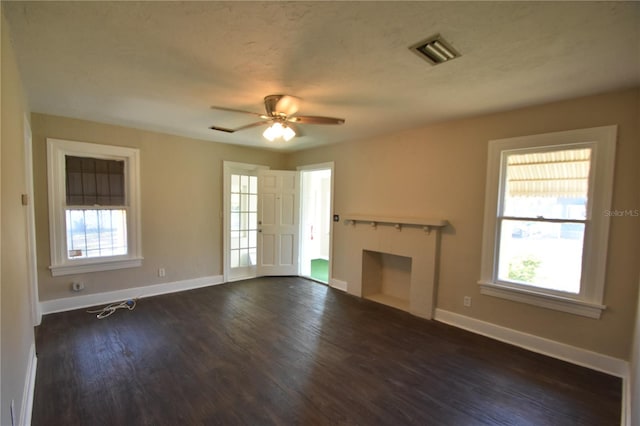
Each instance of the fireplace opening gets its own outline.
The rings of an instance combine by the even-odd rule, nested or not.
[[[409,257],[375,251],[363,250],[362,265],[362,297],[383,304],[407,311],[409,310],[410,298],[412,259]]]

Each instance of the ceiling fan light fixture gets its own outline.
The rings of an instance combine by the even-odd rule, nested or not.
[[[290,127],[286,126],[288,127],[284,127],[283,134],[282,136],[284,140],[288,142],[289,141],[294,137],[296,136],[296,134],[294,130]]]
[[[268,140],[271,142],[272,142],[277,138],[276,133],[271,125],[263,132],[263,136]]]
[[[294,130],[290,127],[286,126],[279,122],[275,122],[262,133],[264,137],[271,142],[279,138],[281,138],[288,142],[290,140],[297,135]]]
[[[283,127],[281,123],[280,122],[276,122],[271,126],[276,135],[276,137],[281,137],[283,133]]]
[[[231,133],[259,126],[268,125],[270,126],[262,132],[264,138],[271,142],[277,139],[282,139],[287,142],[297,136],[303,135],[297,127],[297,124],[328,125],[339,125],[345,123],[345,119],[341,118],[320,116],[300,116],[294,115],[298,110],[299,98],[288,95],[269,95],[264,98],[266,114],[262,114],[253,112],[224,107],[211,106],[211,109],[229,112],[243,113],[259,117],[263,121],[258,121],[235,128],[228,128],[213,125],[209,127],[212,130]]]

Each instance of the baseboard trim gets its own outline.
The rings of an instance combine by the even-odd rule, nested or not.
[[[332,277],[329,281],[329,285],[333,288],[343,291],[347,292],[347,282],[333,278]]]
[[[434,319],[438,321],[526,349],[535,352],[605,373],[625,379],[629,373],[629,363],[624,360],[569,345],[548,339],[500,326],[441,309],[436,309]]]
[[[38,300],[36,303],[36,315],[35,322],[34,326],[38,326],[41,324],[42,320],[42,314],[43,316],[42,310],[42,306],[40,302]]]
[[[223,275],[217,275],[192,279],[132,288],[108,292],[84,295],[74,297],[50,300],[41,302],[42,313],[47,314],[68,311],[106,304],[129,299],[143,298],[211,286],[224,283]]]
[[[631,373],[629,370],[629,374],[623,378],[622,397],[621,424],[621,426],[632,426],[631,422],[632,420],[632,405],[637,402],[632,400],[631,379]]]
[[[26,373],[21,407],[20,418],[18,424],[27,426],[31,424],[32,413],[34,397],[37,366],[37,358],[35,348],[35,343],[32,343],[30,347],[28,358],[29,362]]]

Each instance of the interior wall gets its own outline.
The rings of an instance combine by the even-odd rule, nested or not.
[[[386,216],[442,218],[452,223],[442,233],[437,306],[445,310],[622,359],[629,359],[639,269],[640,265],[634,257],[640,250],[640,219],[631,216],[613,217],[611,222],[604,304],[608,305],[601,318],[597,320],[480,294],[479,285],[488,140],[615,124],[619,125],[612,209],[625,210],[640,208],[640,195],[636,189],[640,178],[640,133],[638,127],[640,88],[632,89],[441,123],[372,139],[321,147],[288,154],[287,168],[331,161],[335,162],[334,212],[344,217],[347,213]],[[334,225],[333,278],[344,280],[351,265],[345,263],[345,224]],[[463,296],[472,296],[472,307],[463,307]]]
[[[282,168],[283,157],[281,153],[229,145],[74,119],[33,113],[32,118],[35,207],[40,301],[48,300],[218,275],[223,274],[222,257],[223,244],[222,225],[222,186],[224,160],[267,165],[273,168]],[[142,252],[144,258],[142,267],[83,274],[52,277],[48,268],[50,264],[47,191],[46,138],[54,138],[140,148],[141,166]],[[85,290],[79,293],[70,291],[70,283],[77,280],[85,283]],[[158,268],[165,268],[166,277],[158,277]]]
[[[0,361],[1,367],[0,425],[11,425],[10,405],[14,401],[14,413],[16,422],[23,422],[20,416],[29,364],[30,349],[34,341],[34,337],[30,306],[28,283],[26,226],[26,212],[21,203],[21,194],[26,193],[24,153],[24,120],[29,111],[8,30],[8,26],[2,8],[1,27],[1,110],[0,187],[1,207],[0,211],[1,231],[0,301],[1,305],[0,321],[1,335]]]

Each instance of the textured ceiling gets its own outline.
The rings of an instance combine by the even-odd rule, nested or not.
[[[444,120],[640,85],[640,2],[406,2],[3,2],[32,111],[98,121],[215,141],[288,150],[367,137]],[[341,126],[303,125],[304,135],[286,143],[265,141],[259,127],[229,135],[207,129],[210,125],[237,127],[254,121],[252,116],[211,110],[211,104],[263,113],[263,96],[282,93],[302,97],[301,114],[343,117],[347,123]],[[408,50],[409,46],[439,32],[463,57],[434,68]]]

